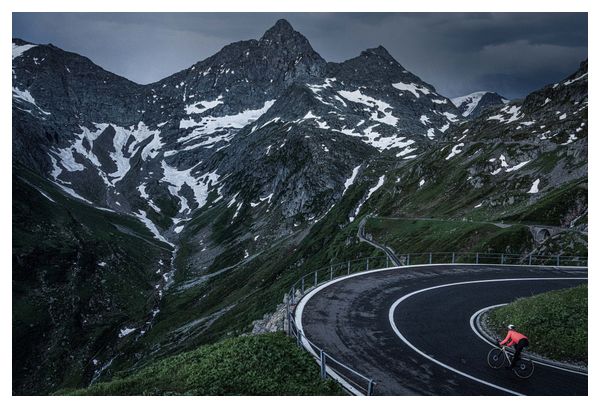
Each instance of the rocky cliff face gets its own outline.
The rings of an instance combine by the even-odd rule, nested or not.
[[[33,168],[52,179],[68,193],[121,212],[132,214],[150,226],[159,240],[173,241],[193,212],[220,201],[231,203],[240,211],[270,213],[269,230],[281,235],[289,232],[292,225],[321,216],[340,198],[345,183],[360,164],[384,151],[408,159],[440,137],[458,121],[458,112],[449,100],[398,64],[383,47],[367,50],[358,57],[340,64],[326,63],[286,21],[280,20],[259,39],[230,44],[213,56],[155,84],[141,86],[111,74],[92,64],[88,59],[48,46],[36,45],[14,40],[14,160]]]

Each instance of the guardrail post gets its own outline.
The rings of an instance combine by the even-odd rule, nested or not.
[[[366,261],[366,269],[368,272],[369,268],[369,258],[367,258]]]
[[[351,269],[351,263],[352,262],[348,261],[347,269],[347,273],[349,276]]]
[[[453,252],[452,255],[452,262],[454,265],[455,261],[455,252]]]
[[[504,254],[501,254],[501,264],[504,264]]]
[[[318,273],[316,270],[314,273],[314,287],[317,287],[318,277],[317,273],[318,275]]]
[[[289,298],[286,305],[286,314],[288,323],[287,326],[287,332],[288,336],[291,336],[291,322],[290,303]]]
[[[373,379],[369,380],[367,391],[367,396],[372,396],[373,392]]]
[[[532,254],[529,254],[528,259],[528,265],[532,265]]]
[[[389,266],[389,258],[386,257],[386,268],[390,267]]]
[[[301,294],[304,295],[304,286],[305,288],[304,275],[301,280]]]
[[[429,256],[429,264],[432,264],[432,254],[430,251]]]
[[[557,261],[556,266],[560,266],[560,255],[557,255]]]
[[[330,269],[330,282],[333,278],[333,264]]]
[[[321,377],[322,379],[326,379],[326,356],[323,350],[321,350],[320,353],[320,359],[321,373]]]
[[[410,254],[407,254],[407,266],[410,266]]]
[[[477,251],[476,256],[476,264],[479,264],[479,254]]]

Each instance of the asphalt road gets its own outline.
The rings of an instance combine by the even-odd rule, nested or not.
[[[384,395],[588,395],[587,376],[573,373],[537,364],[533,376],[528,379],[519,379],[509,370],[494,370],[488,367],[486,357],[490,347],[471,330],[470,319],[473,313],[487,306],[510,302],[516,298],[581,284],[586,280],[562,278],[587,278],[587,269],[514,266],[456,265],[433,265],[420,267],[400,268],[354,276],[334,283],[306,296],[303,307],[297,309],[296,321],[301,320],[302,331],[310,340],[337,359],[376,380],[375,394]],[[414,292],[437,286],[477,280],[498,280],[536,278],[531,280],[467,283]],[[391,315],[390,309],[397,303]],[[391,319],[397,331],[392,326]]]

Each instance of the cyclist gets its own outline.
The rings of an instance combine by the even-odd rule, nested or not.
[[[500,346],[506,345],[508,347],[513,346],[513,344],[515,348],[515,352],[511,364],[509,368],[514,368],[516,362],[520,356],[523,349],[529,345],[528,337],[523,334],[516,331],[514,325],[510,324],[506,327],[508,328],[508,332],[505,338],[502,342],[498,342]]]

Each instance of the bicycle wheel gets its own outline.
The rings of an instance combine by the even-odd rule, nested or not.
[[[516,363],[513,369],[514,373],[520,378],[526,379],[532,376],[534,369],[534,365],[532,361],[527,359],[519,358]]]
[[[502,350],[498,348],[493,348],[495,349],[490,350],[488,354],[487,359],[488,365],[492,368],[497,369],[503,366],[506,358]]]

